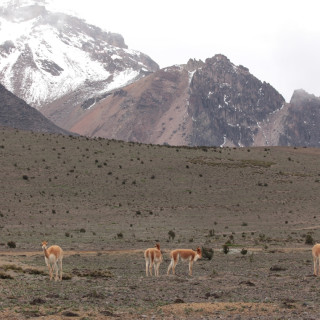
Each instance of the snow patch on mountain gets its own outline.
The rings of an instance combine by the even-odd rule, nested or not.
[[[89,92],[91,96],[121,87],[158,69],[158,65],[147,56],[137,51],[126,48],[122,36],[106,32],[97,27],[86,24],[83,20],[63,14],[49,12],[46,7],[52,2],[41,0],[10,0],[0,4],[0,81],[7,89],[11,91],[34,107],[38,108],[80,88]]]

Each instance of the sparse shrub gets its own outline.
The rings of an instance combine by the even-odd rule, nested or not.
[[[68,232],[66,232],[65,235],[66,237],[70,237],[70,233]]]
[[[86,229],[82,228],[80,229],[80,233],[85,233],[86,231]]]
[[[212,248],[208,248],[202,247],[202,257],[205,259],[212,260],[214,253],[213,249]]]
[[[212,229],[210,230],[209,231],[209,236],[212,237],[215,235],[215,231],[216,230]]]
[[[171,239],[174,240],[175,236],[175,232],[171,230],[168,232],[169,238],[170,241]]]
[[[307,236],[306,234],[305,244],[312,245],[315,243],[313,238],[309,233]]]
[[[7,244],[8,247],[11,248],[16,248],[16,243],[13,241],[9,241]]]
[[[119,233],[117,233],[117,237],[120,239],[124,238],[123,237],[123,233],[121,232]]]
[[[246,255],[248,251],[247,249],[242,248],[241,253],[242,255]]]
[[[27,175],[23,175],[22,179],[23,178],[25,180],[29,180],[29,177]]]
[[[226,255],[228,253],[230,249],[228,244],[224,244],[223,247],[223,251]]]
[[[270,267],[270,271],[286,271],[287,269],[287,268],[277,265],[273,265],[275,266]]]
[[[243,221],[242,226],[248,226],[248,223],[244,222]]]

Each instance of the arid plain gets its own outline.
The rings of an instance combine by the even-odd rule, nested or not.
[[[52,319],[319,319],[320,278],[314,277],[311,250],[313,241],[320,241],[319,193],[320,189],[320,149],[299,147],[213,148],[202,147],[194,148],[147,145],[110,140],[35,133],[2,128],[0,132],[1,191],[0,198],[0,319]],[[205,257],[194,264],[192,277],[188,276],[188,264],[179,262],[176,269],[177,275],[166,276],[170,250],[177,248],[195,249],[199,246],[213,252],[211,259]],[[64,277],[62,282],[50,282],[41,247],[43,239],[64,249]],[[155,242],[160,243],[164,258],[158,278],[145,276],[144,249],[154,246]]]

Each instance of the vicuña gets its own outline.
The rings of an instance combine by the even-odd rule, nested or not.
[[[160,249],[160,245],[158,242],[155,246],[155,248],[149,248],[145,250],[144,254],[146,265],[146,276],[148,276],[148,270],[150,274],[151,277],[152,275],[152,268],[154,265],[154,270],[155,276],[159,276],[159,269],[160,265],[163,260],[162,254]]]
[[[175,268],[179,260],[180,257],[182,259],[180,260],[185,260],[189,261],[189,273],[190,277],[192,274],[192,270],[193,262],[197,261],[198,259],[202,258],[202,252],[200,246],[199,248],[198,246],[197,251],[195,251],[191,249],[177,249],[170,252],[171,261],[167,272],[168,276],[170,274],[170,270],[172,267],[172,273],[175,274]]]
[[[46,265],[48,266],[51,281],[53,277],[53,273],[55,273],[55,281],[60,280],[61,282],[62,278],[62,267],[63,251],[60,246],[54,245],[53,245],[48,248],[47,247],[47,241],[43,241],[42,244],[42,248],[44,252]],[[60,277],[59,274],[59,269],[60,271]]]
[[[312,253],[314,266],[314,275],[319,275],[320,267],[320,244],[316,243],[313,247],[312,249]]]

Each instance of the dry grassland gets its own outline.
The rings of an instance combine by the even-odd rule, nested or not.
[[[312,275],[311,242],[320,239],[319,193],[320,189],[320,149],[286,147],[236,148],[195,148],[160,146],[25,132],[9,129],[0,129],[1,194],[0,200],[0,319],[47,318],[106,319],[319,319],[319,279]],[[194,264],[194,277],[187,276],[187,264],[178,263],[176,276],[166,276],[170,250],[179,247],[196,249],[197,245],[214,251],[212,259],[201,259]],[[59,245],[65,250],[63,282],[50,283],[41,248],[42,240]],[[156,241],[160,242],[165,259],[161,265],[159,278],[146,278],[143,250],[154,245]]]

